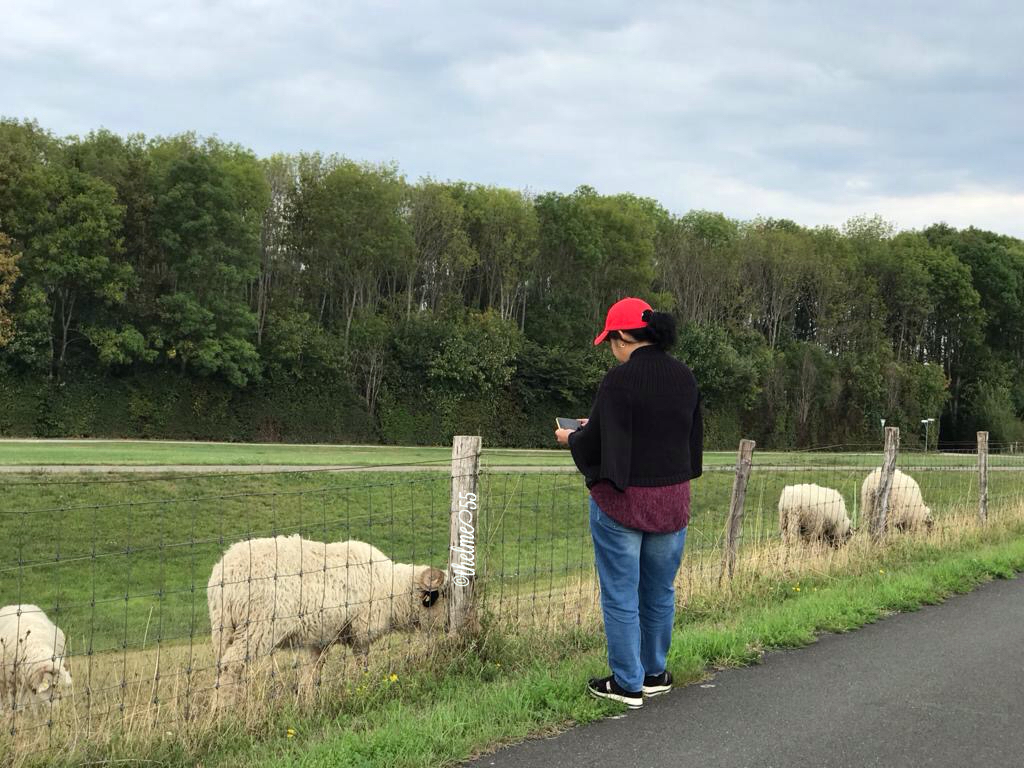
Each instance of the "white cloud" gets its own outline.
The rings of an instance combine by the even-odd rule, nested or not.
[[[188,0],[171,4],[140,0],[89,4],[60,0],[0,2],[0,113],[37,119],[60,134],[103,126],[122,132],[168,133],[193,129],[243,143],[264,154],[302,149],[335,152],[370,161],[395,160],[413,177],[424,174],[524,188],[570,190],[580,184],[656,197],[671,209],[716,208],[736,217],[783,216],[809,224],[840,223],[853,214],[875,211],[908,227],[940,219],[1024,235],[1024,153],[1019,152],[1019,126],[1024,123],[1024,60],[1018,55],[1024,8],[994,2],[936,8],[931,2],[674,2],[521,3],[448,1],[325,4],[302,0]]]

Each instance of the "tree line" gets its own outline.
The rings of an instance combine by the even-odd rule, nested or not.
[[[83,137],[57,137],[34,122],[5,119],[0,121],[0,397],[0,434],[83,435],[444,443],[457,432],[479,431],[492,445],[549,445],[552,415],[583,415],[611,356],[591,344],[610,302],[635,294],[676,315],[682,328],[676,354],[692,366],[704,391],[710,444],[730,447],[741,434],[778,448],[879,442],[881,418],[920,440],[920,419],[939,418],[944,442],[971,441],[975,429],[989,429],[995,442],[1024,440],[1024,241],[995,233],[936,224],[921,231],[897,231],[880,217],[854,217],[843,228],[805,227],[784,218],[741,221],[700,209],[676,216],[654,200],[629,194],[601,195],[591,188],[534,194],[466,182],[406,179],[398,168],[312,152],[261,158],[242,146],[191,134],[152,138],[100,130]]]

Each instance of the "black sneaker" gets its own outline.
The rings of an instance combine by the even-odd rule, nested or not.
[[[642,691],[630,692],[625,690],[618,685],[613,676],[603,678],[590,679],[587,687],[588,693],[596,698],[608,699],[622,703],[631,709],[639,709],[643,704],[643,696]]]
[[[659,675],[645,676],[642,688],[642,693],[647,696],[654,696],[665,693],[671,690],[673,681],[671,673],[666,670]]]

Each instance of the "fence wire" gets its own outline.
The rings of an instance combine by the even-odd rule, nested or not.
[[[366,696],[389,697],[407,675],[431,663],[443,676],[460,654],[476,653],[472,645],[454,643],[445,631],[447,574],[453,480],[448,472],[368,472],[337,475],[318,472],[216,476],[115,477],[69,482],[60,478],[14,477],[0,486],[0,661],[0,712],[3,716],[0,749],[8,763],[84,743],[174,734],[213,721],[222,710],[255,720],[277,707],[328,703],[336,709]],[[479,631],[499,636],[554,639],[567,632],[600,637],[601,620],[588,513],[588,493],[579,475],[555,471],[481,472],[477,487],[475,609]],[[788,579],[792,573],[829,570],[854,558],[868,541],[862,486],[883,459],[878,446],[830,446],[828,450],[754,455],[743,511],[737,577]],[[677,601],[684,609],[731,588],[721,569],[735,471],[732,465],[712,463],[694,483],[685,557],[677,582]],[[973,447],[949,451],[899,452],[897,466],[905,488],[916,487],[931,522],[923,533],[959,530],[977,523],[979,500],[978,458]],[[992,445],[988,481],[988,520],[1024,516],[1024,454],[1014,445]]]
[[[154,731],[201,718],[223,706],[263,706],[330,693],[342,696],[351,684],[387,686],[401,660],[424,653],[422,638],[405,631],[432,622],[445,608],[423,605],[433,590],[420,587],[432,567],[441,572],[447,565],[450,479],[441,473],[347,475],[341,483],[319,474],[289,473],[263,478],[176,477],[127,483],[10,482],[1,487],[0,525],[10,534],[0,540],[0,607],[0,646],[4,675],[0,685],[4,731],[18,750],[44,750],[87,738]],[[213,583],[214,566],[224,557],[223,578]],[[373,548],[335,544],[349,541],[373,543]],[[53,685],[40,685],[35,676],[55,677]],[[393,563],[416,564],[418,569],[403,569]]]

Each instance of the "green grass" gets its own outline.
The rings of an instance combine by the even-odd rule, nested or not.
[[[122,653],[161,644],[180,655],[192,641],[205,648],[209,631],[204,590],[212,565],[230,543],[247,537],[297,532],[318,540],[364,539],[396,559],[442,565],[446,562],[450,481],[444,473],[359,471],[217,475],[155,474],[63,475],[0,474],[0,604],[37,603],[66,630],[72,654],[98,653],[106,670]],[[484,744],[514,738],[563,722],[597,717],[608,710],[580,698],[576,678],[601,669],[600,636],[580,631],[571,635],[490,636],[489,644],[424,671],[404,666],[401,686],[376,685],[367,693],[343,697],[345,702],[301,714],[281,710],[281,721],[297,725],[298,736],[287,740],[272,730],[230,729],[183,740],[178,734],[146,757],[169,764],[242,765],[246,747],[275,756],[267,765],[360,764],[360,760],[398,765],[430,765],[457,757]],[[571,578],[593,574],[584,485],[576,474],[485,471],[480,481],[479,558],[483,607],[529,617],[547,592],[559,601],[554,610],[570,620],[575,608],[558,591]],[[792,606],[786,585],[762,586],[749,604],[690,605],[690,622],[677,639],[673,659],[679,678],[699,674],[708,660],[746,662],[764,642],[752,640],[754,630],[776,646],[811,633],[776,618],[737,629],[735,621],[754,621],[755,609]],[[810,481],[840,490],[856,522],[859,485],[880,457],[841,455],[842,466],[806,464],[800,471],[774,470],[758,455],[747,493],[743,546],[775,536],[777,498],[784,485]],[[687,540],[687,558],[718,557],[733,479],[730,471],[709,471],[693,483],[693,514]],[[977,507],[977,474],[950,466],[913,472],[937,518]],[[989,492],[994,518],[1024,497],[1024,472],[999,471],[991,474]],[[914,567],[947,555],[934,549],[897,550]],[[822,454],[783,454],[777,464],[790,467]],[[97,757],[132,754],[116,742],[98,748]],[[866,614],[843,597],[844,615],[862,621]],[[902,455],[901,467],[917,466],[923,456]],[[832,603],[815,604],[827,619]],[[820,582],[823,590],[842,582]],[[859,580],[845,588],[861,590]]]
[[[156,441],[78,440],[46,440],[40,441],[0,440],[0,465],[13,466],[51,465],[122,465],[135,466],[158,465],[326,465],[363,467],[417,464],[445,469],[452,455],[449,447],[352,446],[220,443]],[[866,447],[861,452],[760,452],[755,454],[755,462],[763,466],[823,466],[830,465],[869,466],[879,461],[877,453]],[[485,447],[481,462],[486,466],[533,466],[572,467],[572,462],[566,450],[516,450]],[[977,459],[971,454],[912,454],[915,466],[973,466]],[[706,466],[725,467],[735,463],[735,451],[716,451],[706,453]],[[992,466],[1016,462],[1019,466],[1024,457],[992,455]]]
[[[312,540],[368,540],[397,561],[446,564],[450,480],[436,473],[295,473],[235,476],[118,476],[64,480],[52,477],[0,476],[0,483],[0,553],[0,605],[21,602],[38,604],[63,626],[75,653],[140,647],[143,642],[182,642],[209,632],[204,589],[213,565],[227,546],[243,538],[300,532]],[[592,571],[585,488],[577,475],[484,473],[480,486],[479,561],[488,599],[508,604],[526,591],[553,590],[568,579]],[[811,481],[840,490],[856,524],[859,487],[866,471],[809,467],[800,473],[756,469],[749,483],[743,534],[748,542],[776,535],[778,495],[786,484]],[[686,550],[693,554],[720,545],[732,488],[732,473],[710,472],[694,482],[692,513]],[[973,508],[978,494],[974,473],[929,471],[915,474],[936,516]],[[993,472],[989,483],[992,506],[1024,495],[1024,472]]]
[[[570,723],[584,723],[618,710],[615,706],[595,703],[581,693],[583,680],[606,669],[601,648],[586,650],[553,666],[540,661],[486,683],[472,676],[450,678],[426,701],[418,703],[393,702],[359,719],[357,731],[350,722],[335,721],[336,732],[329,727],[309,729],[309,736],[298,743],[274,737],[269,749],[262,744],[245,755],[221,754],[208,765],[239,766],[248,764],[271,768],[311,768],[360,765],[431,766],[462,759],[494,743],[505,743]],[[790,583],[769,586],[732,609],[696,622],[683,619],[673,641],[668,664],[681,684],[700,680],[710,666],[736,666],[756,662],[762,649],[799,647],[812,642],[819,631],[849,631],[895,611],[913,610],[994,578],[1009,577],[1024,568],[1024,538],[943,555],[928,547],[909,547],[880,560],[884,573],[871,572],[818,581],[804,579],[801,593],[792,592]]]
[[[465,653],[450,647],[450,663],[414,669],[395,684],[363,697],[351,697],[319,714],[285,710],[259,728],[227,724],[186,746],[178,741],[160,741],[142,753],[118,743],[69,757],[47,755],[44,764],[58,766],[80,764],[85,759],[107,760],[144,759],[168,766],[202,764],[210,768],[308,768],[380,765],[411,768],[451,764],[491,746],[585,722],[619,711],[615,705],[596,702],[583,694],[583,681],[604,669],[603,649],[599,634],[568,634],[559,637],[501,638],[485,635],[483,643]],[[970,589],[993,578],[1007,578],[1024,569],[1024,526],[1019,522],[977,533],[946,547],[904,539],[833,575],[802,579],[800,593],[788,581],[754,580],[732,595],[722,592],[681,612],[669,656],[669,666],[680,685],[701,679],[709,667],[756,663],[764,649],[800,647],[813,641],[819,631],[849,631],[895,611],[908,611]]]
[[[49,464],[170,465],[182,464],[217,465],[342,465],[360,466],[431,463],[443,464],[451,459],[451,447],[346,446],[182,442],[160,441],[72,440],[14,441],[2,440],[0,444],[0,465],[45,465]]]

